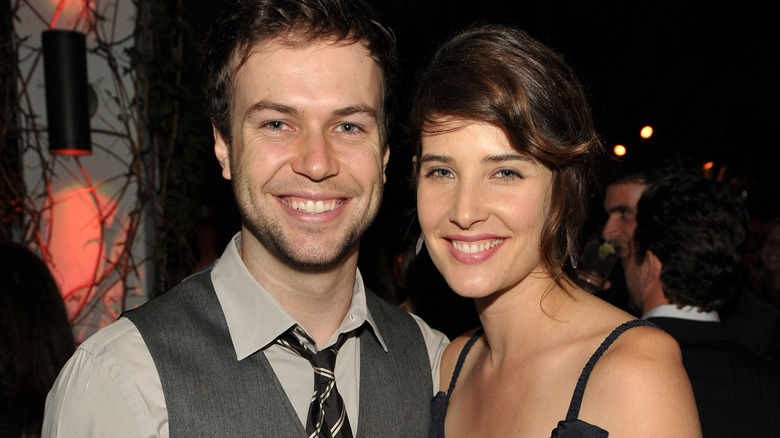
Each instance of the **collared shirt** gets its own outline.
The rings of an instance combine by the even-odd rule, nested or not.
[[[46,400],[43,435],[49,437],[98,436],[127,437],[168,437],[168,416],[160,380],[152,358],[139,332],[127,318],[121,318],[85,341],[63,368]],[[227,322],[237,359],[241,360],[262,348],[304,427],[315,377],[310,363],[299,355],[274,343],[278,336],[298,322],[255,280],[242,261],[238,251],[242,242],[238,233],[231,241],[211,272],[211,277]],[[350,419],[358,419],[360,361],[359,340],[353,336],[339,350],[335,369],[337,386],[344,401]],[[339,328],[324,347],[333,345],[341,332],[348,332],[366,324],[371,325],[382,347],[387,349],[367,307],[363,280],[357,272],[350,307]],[[443,334],[430,328],[420,319],[412,314],[424,337],[429,357],[434,391],[439,387],[439,370],[441,355],[449,342]],[[351,420],[354,429],[358,421]]]
[[[698,321],[711,322],[720,322],[719,314],[715,311],[707,312],[702,311],[700,308],[692,306],[686,306],[679,308],[675,305],[667,304],[653,308],[642,316],[642,319],[646,319],[656,317],[666,317]]]

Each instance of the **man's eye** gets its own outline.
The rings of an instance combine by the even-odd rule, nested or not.
[[[359,131],[360,131],[360,127],[358,125],[351,123],[341,123],[338,128],[337,131],[348,133],[355,133]]]
[[[264,125],[268,127],[275,130],[281,130],[288,129],[287,125],[284,122],[280,121],[270,121]]]

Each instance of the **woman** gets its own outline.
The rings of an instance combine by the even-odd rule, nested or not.
[[[696,407],[676,342],[662,331],[633,320],[631,316],[576,287],[570,262],[575,258],[578,234],[586,215],[587,189],[602,152],[580,84],[562,58],[521,31],[491,24],[465,31],[443,45],[421,77],[413,103],[411,126],[419,139],[415,162],[418,213],[426,249],[451,288],[459,295],[474,298],[482,328],[455,339],[445,352],[441,366],[442,386],[432,405],[432,436],[481,436],[566,437],[646,437],[701,436]]]
[[[24,246],[10,242],[0,242],[0,334],[0,437],[39,437],[41,433],[45,399],[61,368],[73,353],[76,348],[65,306],[55,281],[44,261]]]

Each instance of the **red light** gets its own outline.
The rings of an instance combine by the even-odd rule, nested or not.
[[[79,149],[50,149],[50,154],[76,156],[80,155],[90,155],[92,154],[91,150]]]

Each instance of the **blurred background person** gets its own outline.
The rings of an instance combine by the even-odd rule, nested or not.
[[[642,313],[642,318],[655,323],[676,339],[681,346],[683,362],[693,387],[704,437],[775,436],[780,428],[780,371],[731,340],[721,323],[718,311],[741,287],[738,271],[747,235],[747,213],[740,199],[723,184],[701,178],[668,178],[647,187],[638,202],[632,245],[624,264],[627,285],[632,302]]]
[[[780,307],[780,217],[776,217],[767,224],[765,233],[760,247],[757,261],[752,265],[748,266],[748,280],[750,284],[759,296],[764,300],[776,306]]]
[[[61,368],[75,350],[75,344],[63,301],[57,286],[46,264],[27,248],[15,243],[1,242],[0,247],[0,346],[0,437],[40,437],[46,396]]]
[[[651,154],[640,154],[631,159],[613,163],[605,173],[603,205],[607,217],[601,235],[614,244],[620,261],[615,267],[604,290],[595,295],[639,317],[642,313],[628,297],[623,266],[629,254],[628,242],[632,239],[636,225],[637,203],[646,187],[667,178],[704,178],[701,169],[693,159],[681,153],[671,152],[672,147],[666,147],[667,151],[657,151]],[[766,304],[746,285],[742,284],[719,309],[720,319],[729,337],[763,358],[775,360],[780,356],[780,309]]]
[[[636,203],[647,186],[665,177],[676,175],[701,176],[701,170],[691,158],[680,154],[670,153],[647,156],[641,154],[631,159],[613,162],[605,173],[604,184],[603,207],[607,217],[601,232],[602,238],[612,243],[618,256],[622,260],[628,256],[628,245],[636,225]],[[613,270],[605,289],[596,295],[638,317],[638,309],[632,308],[625,285],[622,267],[619,262]]]

